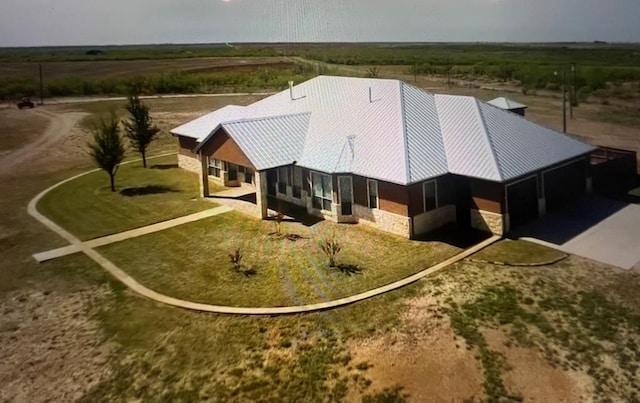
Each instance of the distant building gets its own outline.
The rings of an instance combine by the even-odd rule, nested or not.
[[[525,111],[528,107],[525,105],[504,97],[499,97],[494,99],[487,102],[487,103],[502,109],[518,114],[518,115],[525,116]]]

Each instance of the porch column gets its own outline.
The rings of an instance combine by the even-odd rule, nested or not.
[[[264,219],[268,218],[268,201],[267,197],[268,193],[267,182],[267,171],[256,171],[255,174],[256,199],[256,203],[259,210],[260,210],[261,218]]]
[[[544,217],[542,216],[546,215],[546,199],[543,197],[542,197],[538,199],[538,216],[540,217]]]
[[[209,197],[209,189],[208,170],[207,157],[202,155],[202,153],[199,154],[201,165],[201,174],[200,189],[202,197]]]

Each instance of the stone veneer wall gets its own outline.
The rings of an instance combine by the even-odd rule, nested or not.
[[[410,218],[387,212],[377,209],[373,209],[355,204],[353,206],[353,215],[357,218],[359,223],[372,225],[384,231],[388,232],[408,238],[411,238],[411,229]]]
[[[414,217],[413,222],[414,229],[413,231],[415,236],[434,230],[446,224],[451,223],[456,221],[456,205],[448,205],[431,211],[429,211]]]
[[[201,165],[200,161],[196,158],[189,157],[178,153],[178,165],[179,167],[188,171],[196,173],[201,175]]]
[[[495,213],[479,210],[471,209],[471,226],[476,229],[484,231],[493,233],[495,235],[504,235],[504,218],[502,214]]]

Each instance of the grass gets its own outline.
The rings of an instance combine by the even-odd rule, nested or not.
[[[86,240],[143,226],[193,213],[216,206],[199,198],[198,177],[177,167],[177,157],[173,155],[149,160],[147,169],[142,168],[141,163],[132,163],[121,166],[116,177],[117,192],[111,192],[109,185],[108,175],[102,171],[95,172],[66,183],[47,194],[38,204],[38,210],[81,239]]]
[[[541,245],[521,240],[503,240],[488,247],[473,255],[472,259],[490,262],[499,262],[512,265],[529,265],[542,264],[560,259],[567,255],[555,249]]]
[[[438,242],[424,242],[410,241],[374,230],[357,226],[338,226],[329,222],[322,222],[309,227],[289,222],[283,223],[283,234],[294,234],[300,237],[296,242],[273,234],[274,223],[256,220],[231,211],[226,214],[101,248],[101,252],[143,284],[159,292],[175,297],[198,302],[236,306],[280,306],[312,303],[334,299],[362,292],[404,278],[455,254],[460,249]],[[329,269],[325,256],[319,250],[318,242],[335,230],[342,249],[337,259],[338,267]],[[243,256],[241,264],[256,274],[244,275],[235,271],[228,255],[234,252],[239,247]],[[149,250],[154,250],[153,254],[144,253]]]
[[[191,401],[207,400],[236,402],[253,401],[313,401],[324,402],[343,401],[348,390],[366,382],[366,368],[353,366],[346,343],[349,339],[385,332],[397,324],[403,299],[414,294],[419,287],[414,286],[345,308],[314,314],[273,317],[251,317],[205,314],[167,307],[132,295],[117,283],[111,282],[91,263],[87,268],[77,268],[63,275],[70,281],[107,283],[110,290],[106,299],[95,305],[94,316],[102,325],[105,339],[120,346],[110,364],[111,374],[80,399],[84,402],[104,402],[116,400]],[[367,401],[390,401],[381,399],[389,396],[403,400],[405,395],[395,389],[371,394]]]

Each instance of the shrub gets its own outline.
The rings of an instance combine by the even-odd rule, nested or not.
[[[329,267],[336,267],[336,258],[342,248],[339,243],[336,236],[335,231],[328,237],[321,241],[319,245],[322,252],[327,258],[328,260]]]
[[[243,257],[241,253],[241,249],[240,248],[236,248],[235,252],[229,255],[230,262],[232,263],[233,267],[236,272],[241,272],[242,270],[241,262]]]

